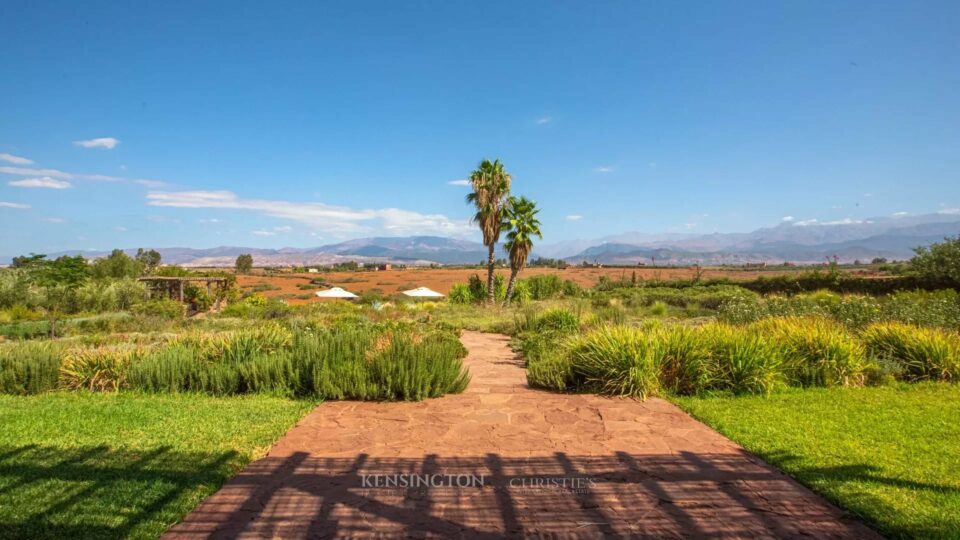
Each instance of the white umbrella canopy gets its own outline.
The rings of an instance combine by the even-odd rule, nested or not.
[[[329,289],[324,291],[319,291],[315,293],[317,297],[326,298],[338,298],[351,299],[360,298],[356,295],[339,287],[333,287]]]
[[[401,293],[409,297],[426,298],[444,298],[444,295],[440,293],[425,287],[420,287],[410,290],[404,291]]]

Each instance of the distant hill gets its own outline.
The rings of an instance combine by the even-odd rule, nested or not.
[[[960,236],[960,214],[931,214],[922,216],[890,217],[828,223],[806,222],[788,222],[746,233],[682,234],[652,234],[629,232],[592,240],[576,240],[536,246],[532,258],[540,256],[565,259],[572,263],[587,261],[608,264],[737,264],[767,262],[821,263],[828,257],[837,256],[842,262],[865,261],[877,257],[892,259],[907,259],[913,255],[912,247],[937,242],[948,236]],[[233,266],[237,255],[251,253],[257,266],[324,265],[347,261],[366,262],[392,262],[412,265],[445,264],[475,264],[487,259],[487,250],[480,242],[433,236],[363,238],[311,248],[285,248],[268,249],[233,246],[223,246],[201,249],[177,247],[157,248],[165,263],[189,266]],[[72,251],[48,254],[53,257],[65,254],[80,254],[90,258],[106,256],[108,252]],[[506,257],[501,245],[496,252],[498,257]],[[126,249],[127,253],[134,254],[137,249]]]
[[[787,223],[746,233],[690,235],[670,240],[627,242],[600,242],[575,254],[564,257],[571,262],[587,261],[608,264],[631,264],[656,262],[660,264],[734,264],[768,262],[818,263],[835,256],[842,262],[864,261],[877,257],[892,259],[907,259],[912,257],[914,247],[941,241],[946,237],[960,235],[960,215],[931,214],[922,216],[885,218],[827,223]]]

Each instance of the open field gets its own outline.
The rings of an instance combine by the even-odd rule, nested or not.
[[[379,271],[304,273],[268,273],[260,270],[253,274],[238,276],[238,285],[247,292],[259,288],[261,294],[269,298],[275,297],[284,299],[290,304],[300,304],[313,300],[312,291],[297,287],[307,285],[314,279],[322,279],[331,286],[339,286],[356,293],[378,291],[386,295],[417,287],[424,286],[445,294],[457,283],[465,283],[473,275],[485,276],[485,269],[477,268],[410,268]],[[524,270],[523,277],[542,275],[556,275],[565,280],[571,280],[585,288],[593,287],[602,276],[611,279],[630,278],[635,272],[638,280],[668,280],[691,279],[696,276],[696,269],[687,267],[667,268],[598,268],[568,267],[564,269],[544,268],[529,268]],[[774,276],[799,272],[797,268],[771,269],[704,268],[700,276],[704,279],[724,278],[739,281],[754,279],[761,276]],[[509,269],[500,269],[497,273],[508,279]]]
[[[835,503],[863,517],[885,535],[900,538],[960,538],[960,452],[960,428],[956,421],[960,414],[960,388],[955,384],[930,384],[848,389],[807,389],[766,396],[675,398],[681,407],[752,452],[822,494]]]

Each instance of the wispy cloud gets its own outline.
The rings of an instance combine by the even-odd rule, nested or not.
[[[123,226],[116,226],[118,227],[114,227],[114,230],[118,232],[127,232],[128,230],[128,228]]]
[[[539,118],[535,121],[537,125],[544,125],[549,123],[552,121],[552,117],[548,116],[544,116]]]
[[[955,215],[960,214],[960,208],[945,208],[940,210],[936,213],[943,215]]]
[[[615,171],[613,166],[605,165],[606,166],[601,166],[594,168],[595,172],[602,173],[607,173]]]
[[[14,203],[10,202],[0,201],[0,208],[21,209],[29,209],[32,207],[28,204]]]
[[[3,166],[4,167],[0,167],[0,173],[25,176],[43,176],[64,179],[71,179],[75,177],[75,175],[55,169],[39,169]]]
[[[4,161],[10,163],[18,165],[29,165],[34,163],[31,159],[26,158],[5,153],[0,153],[0,161]]]
[[[825,221],[818,221],[816,218],[798,221],[792,223],[796,226],[811,226],[815,225],[824,226],[847,225],[867,224],[872,223],[872,221],[866,220],[861,220],[850,218],[845,218],[837,220]]]
[[[275,226],[277,227],[273,227],[273,230],[277,232],[290,232],[294,229],[290,226]]]
[[[112,137],[104,137],[100,138],[74,141],[75,145],[86,148],[91,148],[112,149],[120,144],[120,140]]]
[[[909,215],[909,213],[904,211],[900,211],[892,214],[893,217],[901,217]]]
[[[787,215],[789,216],[784,216],[782,219],[783,222],[793,222],[795,218],[792,216],[791,216]]]
[[[250,211],[273,217],[297,221],[328,232],[352,233],[372,230],[377,224],[384,230],[399,234],[404,233],[430,233],[460,235],[470,233],[473,229],[466,220],[453,220],[441,214],[427,214],[395,208],[375,209],[356,209],[315,202],[298,202],[278,200],[244,199],[229,191],[152,191],[147,194],[148,205],[160,207],[232,209]]]
[[[166,182],[149,179],[131,179],[124,177],[99,174],[85,174],[73,173],[51,168],[28,168],[20,167],[0,166],[0,173],[19,176],[46,177],[64,180],[82,180],[100,182],[129,182],[143,186],[150,189],[157,189],[170,186]]]
[[[256,230],[251,232],[252,235],[265,237],[274,236],[278,233],[272,231],[264,230]]]
[[[8,182],[8,185],[16,187],[31,188],[60,189],[66,189],[73,186],[70,182],[63,180],[59,180],[49,177],[38,177],[36,178],[30,178]]]
[[[214,224],[223,222],[219,219],[215,218],[203,218],[198,220],[199,223],[206,224]]]
[[[447,182],[449,185],[460,186],[470,186],[471,184],[469,180],[463,179],[458,179],[456,180],[451,180]]]
[[[569,221],[578,221],[580,220],[584,217],[581,215],[571,214],[573,215],[568,215],[564,218]]]
[[[42,221],[53,224],[62,224],[66,222],[66,220],[62,218],[54,217],[46,217],[48,218],[43,218]]]

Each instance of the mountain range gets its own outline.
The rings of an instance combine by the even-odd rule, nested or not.
[[[580,239],[536,246],[532,255],[566,260],[571,263],[589,262],[607,264],[710,264],[781,263],[816,264],[835,257],[842,262],[867,261],[880,256],[889,260],[906,259],[913,255],[912,248],[940,241],[946,237],[960,235],[960,213],[940,213],[914,216],[883,217],[861,220],[844,220],[831,222],[791,221],[745,233],[682,234],[676,233],[656,234],[629,232],[596,239]],[[480,242],[433,236],[361,238],[312,248],[289,248],[270,249],[228,246],[203,249],[187,248],[157,248],[165,263],[189,266],[233,266],[237,255],[251,253],[257,266],[325,265],[341,262],[391,262],[412,265],[445,264],[476,264],[486,259],[487,250]],[[72,251],[48,254],[52,256],[81,254],[89,258],[103,257],[108,252],[88,251]],[[506,256],[500,246],[498,256]],[[137,249],[125,249],[132,254]]]

